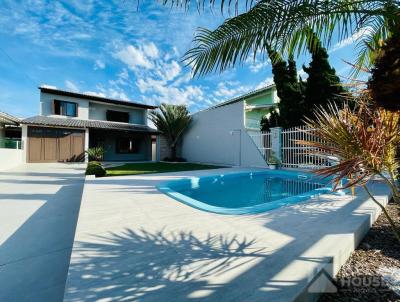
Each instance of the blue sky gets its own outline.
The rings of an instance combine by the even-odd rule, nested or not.
[[[2,0],[0,4],[0,110],[22,117],[37,115],[39,110],[39,92],[37,87],[44,84],[63,89],[94,94],[152,104],[163,102],[185,104],[194,112],[262,86],[272,82],[271,66],[268,61],[250,59],[244,64],[220,74],[211,74],[198,79],[192,79],[190,69],[181,63],[181,57],[190,47],[193,35],[197,27],[214,28],[224,20],[217,9],[214,14],[208,11],[200,15],[195,11],[186,12],[162,6],[151,0],[142,1],[138,11],[136,1],[130,0],[107,0],[102,1],[86,0],[67,0],[63,1],[45,0]],[[341,43],[333,45],[330,51],[330,61],[340,76],[347,76],[350,68],[342,60],[351,61],[354,52],[351,38]],[[301,66],[308,61],[308,56],[298,58],[298,73],[302,75]]]

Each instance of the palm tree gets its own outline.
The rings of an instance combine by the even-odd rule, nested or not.
[[[218,1],[222,11],[225,7],[234,5],[237,13],[245,5],[244,12],[226,20],[215,30],[199,28],[194,38],[194,47],[187,52],[184,57],[188,64],[193,66],[194,74],[200,75],[214,71],[222,71],[233,66],[238,62],[244,62],[249,55],[267,55],[269,45],[280,53],[288,55],[305,51],[308,45],[315,45],[312,37],[317,37],[327,48],[335,41],[343,41],[350,37],[356,38],[358,54],[355,64],[355,74],[364,67],[369,68],[374,63],[375,53],[383,47],[392,48],[400,43],[400,6],[399,1],[393,0],[272,0],[246,1],[245,4],[239,1],[214,0],[206,1],[196,1],[199,9],[203,9],[207,2],[213,7]],[[397,84],[385,86],[391,96],[395,96],[395,108],[400,109],[400,77],[398,65],[389,64],[398,62],[398,52],[384,51],[379,59],[387,64],[380,64],[385,68],[379,68],[372,71],[373,78],[382,78],[389,73],[396,77],[390,79]],[[193,0],[178,1],[174,0],[164,0],[164,3],[178,6],[184,5],[187,9]],[[382,94],[372,94],[380,97],[375,100],[383,106],[387,106],[381,98]],[[372,90],[376,90],[377,85],[369,85]],[[390,37],[396,37],[387,46]]]
[[[191,117],[185,105],[172,105],[164,103],[160,105],[159,109],[151,111],[149,114],[150,119],[161,133],[165,136],[168,141],[171,152],[171,159],[176,159],[176,148],[180,138],[189,125],[191,121]]]
[[[392,227],[396,237],[400,242],[400,231],[382,204],[374,198],[366,184],[371,179],[378,175],[391,188],[394,201],[400,203],[400,194],[396,182],[396,174],[399,166],[396,157],[396,147],[400,143],[399,122],[399,114],[382,109],[372,107],[366,102],[368,97],[365,93],[359,103],[353,110],[346,104],[340,109],[332,105],[327,109],[321,108],[316,110],[314,119],[306,119],[306,125],[312,129],[315,136],[319,138],[319,141],[297,141],[310,147],[310,153],[318,157],[335,156],[340,162],[336,165],[320,169],[315,172],[320,175],[333,178],[335,189],[339,187],[346,188],[360,186],[367,192],[370,197],[382,210]]]

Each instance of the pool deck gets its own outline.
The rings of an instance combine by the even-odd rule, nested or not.
[[[312,301],[317,298],[322,286],[326,286],[327,274],[335,274],[360,241],[380,212],[379,208],[359,189],[354,196],[321,195],[305,202],[254,215],[223,215],[204,212],[183,204],[158,191],[155,186],[164,181],[184,177],[228,173],[248,170],[232,168],[173,173],[86,179],[66,286],[64,301],[152,301],[156,302],[203,301],[228,302]],[[376,197],[383,203],[387,203],[389,192],[388,187],[376,182],[369,185]]]

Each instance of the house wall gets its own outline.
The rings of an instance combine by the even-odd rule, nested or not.
[[[190,127],[185,133],[183,138],[181,152],[183,157],[192,162],[197,162],[236,166],[267,166],[260,153],[244,127],[244,102],[241,101],[236,103],[199,112],[193,115],[193,119]]]
[[[89,119],[98,120],[102,120],[106,121],[107,120],[106,116],[107,110],[112,110],[124,112],[128,112],[130,118],[129,122],[134,124],[138,124],[147,125],[147,109],[133,109],[129,107],[125,106],[110,105],[92,102],[90,102],[89,107]]]
[[[268,105],[273,105],[280,101],[277,95],[275,87],[270,89],[270,90],[260,95],[246,99],[245,101],[247,106]],[[250,128],[254,128],[255,121],[261,121],[262,117],[269,113],[269,108],[255,108],[246,110],[246,123]],[[255,127],[258,129],[260,126]],[[259,125],[259,123],[256,124]]]
[[[40,115],[61,118],[68,118],[85,119],[89,119],[89,101],[83,99],[72,97],[64,96],[60,96],[47,93],[40,93]],[[77,117],[67,117],[59,115],[53,115],[53,103],[55,99],[58,100],[73,102],[78,104],[78,112]]]

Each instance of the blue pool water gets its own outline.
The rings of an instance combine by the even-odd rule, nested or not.
[[[244,214],[264,212],[272,209],[306,200],[313,196],[331,191],[331,187],[326,179],[319,178],[310,173],[297,172],[277,170],[239,173],[201,177],[195,177],[184,179],[174,180],[161,184],[158,189],[177,200],[193,207],[206,211],[223,214]]]

